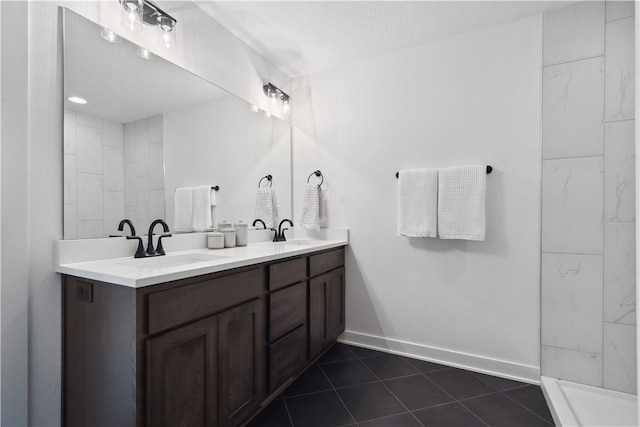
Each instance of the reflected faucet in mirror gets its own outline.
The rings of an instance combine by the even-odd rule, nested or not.
[[[128,219],[124,219],[119,223],[118,230],[119,231],[124,231],[124,226],[125,224],[129,226],[131,232],[131,236],[136,236],[136,233],[135,228],[132,222]]]

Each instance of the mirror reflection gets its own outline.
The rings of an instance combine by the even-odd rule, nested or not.
[[[161,58],[144,59],[138,52],[138,47],[124,39],[114,44],[101,36],[102,27],[65,9],[64,34],[64,239],[106,237],[117,233],[118,224],[124,217],[133,221],[138,235],[145,234],[153,219],[164,218],[173,230],[174,197],[176,188],[207,185],[220,186],[212,212],[214,226],[219,222],[253,221],[258,183],[266,175],[273,175],[272,188],[276,193],[281,217],[291,217],[291,132],[289,124],[279,119],[252,112],[249,103]],[[70,102],[69,97],[79,97],[87,101],[83,104]]]

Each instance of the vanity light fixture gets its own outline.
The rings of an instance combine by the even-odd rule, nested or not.
[[[271,103],[275,106],[279,100],[282,104],[282,109],[284,113],[288,113],[290,108],[290,96],[277,87],[271,83],[268,83],[263,86],[263,90],[266,96],[270,99]]]
[[[254,104],[252,104],[250,108],[250,111],[254,113],[258,113],[260,111],[259,107]]]
[[[122,37],[117,34],[114,32],[106,28],[102,28],[101,33],[100,33],[102,38],[107,41],[111,43],[119,43],[122,41]]]
[[[176,46],[176,28],[177,20],[162,10],[155,4],[149,0],[119,0],[122,7],[122,25],[131,31],[142,31],[142,23],[151,26],[156,26],[158,30],[158,46],[167,49],[174,49]]]

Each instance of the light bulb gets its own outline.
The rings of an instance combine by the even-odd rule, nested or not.
[[[138,32],[142,31],[142,18],[144,5],[143,4],[143,0],[120,0],[122,7],[122,11],[121,24],[129,30],[134,32]]]
[[[175,21],[165,16],[160,16],[157,18],[158,36],[158,46],[167,49],[174,49],[176,46]]]
[[[264,118],[267,119],[271,118],[271,113],[267,111],[264,111]]]
[[[284,99],[283,102],[283,113],[287,114],[290,110],[290,103],[288,99]]]
[[[255,105],[251,105],[250,110],[250,111],[254,113],[258,113],[259,111],[259,107]]]
[[[270,91],[269,96],[270,102],[271,100],[272,105],[275,105],[276,103],[277,97],[277,93],[274,91]]]

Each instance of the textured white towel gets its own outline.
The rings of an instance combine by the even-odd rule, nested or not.
[[[193,231],[202,231],[211,228],[212,219],[211,215],[212,197],[212,189],[210,185],[208,186],[199,186],[193,188],[193,204],[192,225]]]
[[[398,235],[409,237],[436,237],[437,229],[437,207],[438,169],[413,169],[399,171],[398,192]]]
[[[320,230],[320,186],[316,184],[307,184],[307,185],[303,199],[303,204],[300,225],[303,228],[307,229]]]
[[[267,228],[271,228],[275,227],[278,218],[277,205],[275,198],[275,193],[271,187],[262,187],[257,190],[255,209],[255,217],[263,220]]]
[[[470,165],[464,166],[439,169],[438,212],[438,234],[441,239],[485,240],[485,205],[486,183],[486,165]]]
[[[193,187],[183,187],[181,188],[177,188],[174,194],[174,220],[173,229],[177,232],[188,232],[193,231],[192,223],[193,207]]]

